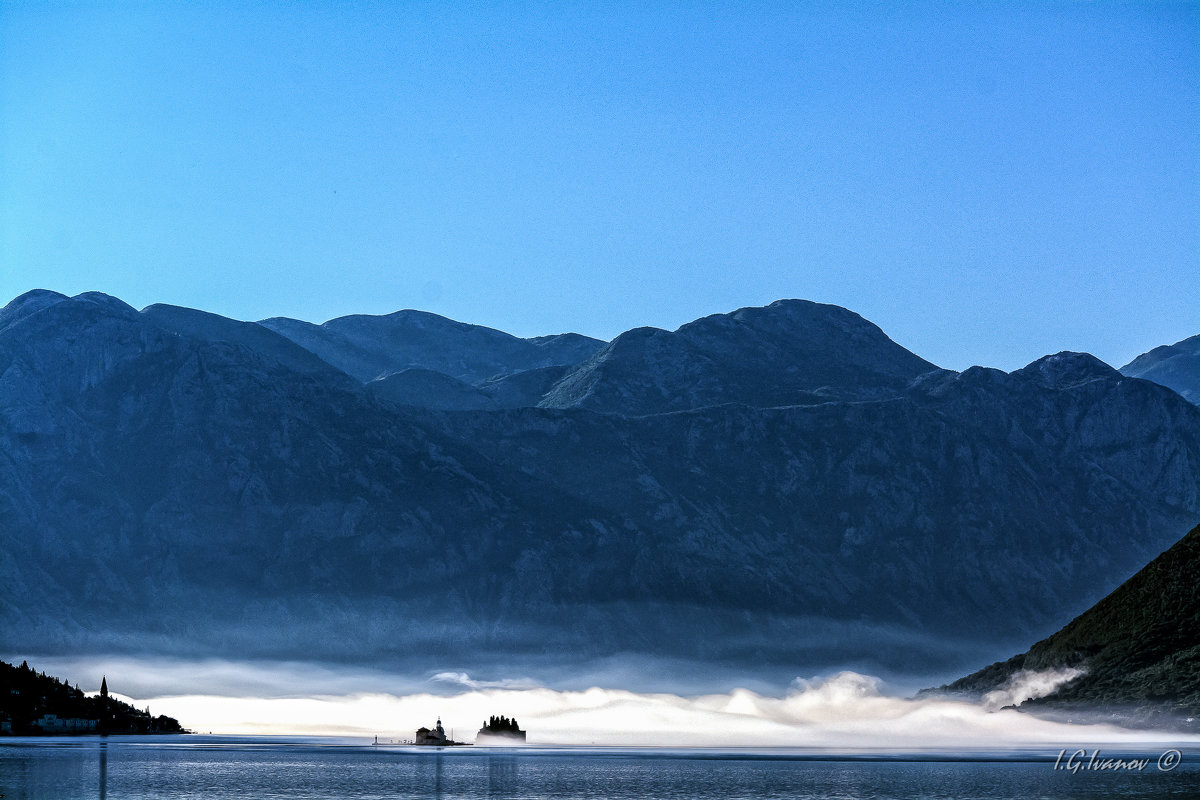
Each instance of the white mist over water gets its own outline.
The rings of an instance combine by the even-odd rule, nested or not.
[[[177,718],[195,731],[231,734],[283,734],[379,737],[384,740],[411,739],[417,726],[431,726],[438,717],[459,741],[472,741],[481,722],[492,714],[514,716],[529,733],[529,744],[700,746],[776,746],[842,748],[988,748],[1055,744],[1126,743],[1181,739],[1173,735],[1135,732],[1108,725],[1073,725],[1048,721],[1012,710],[990,710],[989,705],[935,697],[909,698],[885,694],[878,679],[850,671],[796,682],[783,696],[775,697],[744,689],[690,697],[664,693],[639,693],[618,689],[556,690],[544,687],[477,685],[467,675],[453,675],[466,691],[446,696],[427,692],[400,695],[369,693],[299,697],[163,696],[136,701]],[[1057,678],[1027,676],[1026,684],[1040,689]]]
[[[1000,687],[984,695],[982,699],[983,707],[990,712],[1007,706],[1020,704],[1026,700],[1044,697],[1050,694],[1059,687],[1084,674],[1084,670],[1071,667],[1063,667],[1058,669],[1040,671],[1022,670],[1015,673]]]
[[[492,715],[516,716],[532,744],[861,748],[927,748],[956,749],[1174,741],[1200,743],[1200,737],[1158,732],[1137,732],[1113,726],[1057,723],[1001,707],[1046,693],[1075,675],[1066,670],[1021,674],[979,703],[944,697],[909,697],[888,689],[881,679],[851,671],[797,680],[779,694],[761,688],[692,695],[632,691],[618,688],[554,689],[523,677],[481,681],[459,671],[405,677],[374,670],[293,663],[151,661],[125,658],[83,659],[29,658],[49,674],[66,676],[86,691],[97,689],[103,673],[112,691],[131,696],[133,705],[177,718],[184,726],[201,733],[378,737],[382,740],[411,739],[417,727],[432,725],[439,717],[459,741],[472,741],[483,720]]]

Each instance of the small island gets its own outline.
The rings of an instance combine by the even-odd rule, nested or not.
[[[176,719],[165,716],[151,716],[149,709],[139,709],[109,696],[106,677],[102,679],[99,695],[90,696],[65,681],[36,671],[25,662],[16,666],[0,661],[0,735],[98,735],[116,734],[127,735],[187,733]]]
[[[504,716],[491,716],[478,732],[476,739],[476,744],[512,744],[518,742],[524,743],[526,739],[526,731],[520,729],[516,719],[510,719]]]
[[[452,738],[447,736],[439,716],[435,729],[422,727],[418,729],[415,734],[414,744],[420,746],[433,746],[437,747],[454,746],[465,746],[466,743],[454,741]]]

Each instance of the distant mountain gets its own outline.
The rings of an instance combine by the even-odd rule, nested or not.
[[[142,310],[142,316],[164,329],[207,343],[224,343],[241,346],[268,357],[291,369],[304,374],[319,375],[335,383],[343,383],[344,375],[308,350],[269,329],[255,323],[234,321],[214,314],[165,304],[154,304]]]
[[[605,344],[573,335],[526,340],[416,312],[403,312],[385,317],[345,317],[319,327],[276,319],[263,321],[351,374],[365,375],[404,363],[413,365],[376,376],[371,383],[373,392],[395,402],[429,408],[491,410],[538,405],[547,408],[582,408],[627,416],[695,409],[732,402],[767,407],[853,399],[876,399],[895,393],[918,375],[938,368],[892,342],[879,328],[843,308],[790,299],[764,308],[746,308],[727,314],[709,316],[671,332],[653,328],[634,329]]]
[[[473,385],[433,370],[410,368],[378,378],[366,384],[367,389],[376,397],[387,402],[423,408],[445,410],[495,410],[535,406],[570,367],[564,366],[551,366],[500,375],[480,381]]]
[[[572,369],[570,365],[558,365],[527,370],[496,377],[477,383],[476,387],[488,398],[494,409],[507,409],[536,406],[563,376]]]
[[[1130,377],[1143,378],[1173,389],[1192,403],[1200,404],[1200,334],[1170,345],[1160,346],[1140,356],[1119,370]]]
[[[587,358],[605,343],[576,334],[566,334],[523,339],[485,327],[457,322],[426,312],[405,310],[382,316],[354,315],[337,318],[320,325],[280,317],[263,320],[258,324],[288,338],[363,383],[414,368],[439,372],[469,384],[495,377],[538,368],[575,364]]]
[[[620,335],[562,378],[539,404],[551,408],[583,408],[630,416],[692,409],[732,402],[765,407],[850,399],[875,399],[896,392],[918,375],[938,368],[892,342],[879,328],[844,308],[798,300],[785,300],[763,308],[744,308],[732,313],[705,317],[671,332],[643,327]]]
[[[449,668],[524,675],[566,675],[617,658],[660,658],[748,675],[782,675],[848,665],[890,672],[957,671],[1049,633],[1065,613],[1080,613],[1170,543],[1170,533],[1200,522],[1200,409],[1165,387],[1123,376],[1087,354],[1057,353],[1016,372],[938,370],[845,309],[793,301],[707,318],[672,333],[626,334],[574,365],[528,366],[578,356],[570,339],[522,340],[433,318],[425,346],[360,335],[389,366],[424,361],[362,384],[345,363],[267,328],[161,305],[139,312],[109,296],[32,292],[0,309],[0,584],[0,651],[155,653],[183,656],[344,660],[416,671]],[[665,689],[687,670],[639,672]],[[365,327],[409,324],[400,319],[361,318]],[[640,336],[654,347],[629,348]]]
[[[1052,636],[1036,643],[1027,652],[995,664],[946,686],[943,691],[980,696],[1003,688],[1026,672],[1075,670],[1082,673],[1047,694],[1021,703],[1021,709],[1080,718],[1092,714],[1131,723],[1169,721],[1200,730],[1200,591],[1200,527],[1196,528],[1099,602]]]
[[[418,368],[409,368],[370,381],[367,385],[368,390],[375,396],[398,404],[445,410],[486,409],[495,407],[490,398],[472,385],[437,371]]]

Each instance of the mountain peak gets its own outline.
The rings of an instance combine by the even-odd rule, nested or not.
[[[748,307],[724,314],[710,315],[684,325],[672,332],[654,328],[639,328],[624,332],[560,382],[541,404],[548,407],[586,407],[607,412],[640,415],[697,408],[731,402],[759,406],[792,405],[851,398],[864,399],[898,391],[916,376],[938,368],[894,343],[881,329],[846,308],[790,298],[764,307]]]
[[[24,306],[31,303],[36,303],[44,305],[68,299],[67,295],[51,290],[36,288],[24,293],[15,298],[3,308],[7,310],[11,308]]]
[[[795,331],[821,326],[848,332],[857,331],[862,332],[883,333],[879,328],[856,313],[840,306],[799,299],[781,299],[764,306],[743,307],[731,312],[707,315],[682,326],[676,332],[695,327],[703,328],[716,327],[749,326],[760,329],[785,328]]]
[[[1052,388],[1068,388],[1093,381],[1120,377],[1120,373],[1109,365],[1090,354],[1070,351],[1062,351],[1052,355],[1043,356],[1022,369],[1015,371],[1012,375],[1034,380]]]
[[[356,329],[362,326],[396,328],[411,332],[424,332],[437,333],[447,330],[458,330],[477,329],[508,337],[510,334],[455,320],[435,313],[413,309],[401,309],[390,313],[381,315],[359,314],[346,315],[326,321],[321,327],[336,330]]]
[[[41,319],[40,312],[47,312],[60,320],[69,318],[75,320],[76,325],[105,318],[119,318],[127,321],[137,318],[138,312],[120,299],[98,292],[85,292],[71,297],[49,290],[35,289],[21,295],[12,301],[0,311],[0,330],[7,330],[24,321],[36,316]]]
[[[0,310],[0,330],[20,320],[45,308],[68,299],[65,295],[50,290],[40,289],[33,289],[15,298]]]
[[[137,313],[134,308],[120,299],[104,293],[95,291],[90,291],[76,295],[70,299],[74,301],[88,302],[123,314],[132,313]]]
[[[734,312],[734,316],[758,313],[771,314],[782,314],[793,320],[802,319],[821,320],[853,327],[868,327],[872,329],[879,328],[857,313],[841,306],[794,298],[777,300],[764,307],[746,307]]]

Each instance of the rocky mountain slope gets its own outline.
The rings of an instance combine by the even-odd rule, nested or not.
[[[932,372],[888,400],[761,408],[734,403],[679,413],[632,418],[528,408],[498,415],[444,414],[437,424],[500,463],[645,523],[646,537],[630,554],[638,587],[658,586],[654,596],[845,619],[851,615],[962,636],[1009,636],[1045,625],[1058,608],[1081,609],[1137,566],[1125,559],[1138,551],[1142,563],[1165,545],[1161,534],[1196,518],[1198,447],[1195,410],[1161,387],[1127,379],[1089,356],[1061,353],[1011,375],[981,368],[963,373]],[[1133,488],[1148,480],[1165,490],[1152,498]],[[1124,523],[1147,532],[1130,538]]]
[[[1200,527],[1196,528],[1107,596],[1056,633],[1032,646],[1027,652],[995,664],[946,686],[942,691],[979,696],[1002,689],[1023,673],[1071,670],[1080,673],[1048,693],[1021,703],[1021,709],[1079,718],[1092,714],[1134,722],[1170,722],[1197,729],[1200,716],[1200,549]]]
[[[1120,369],[1123,374],[1152,381],[1171,388],[1193,403],[1200,404],[1200,334],[1170,345],[1160,346],[1140,356]]]
[[[0,650],[34,652],[129,651],[201,656],[343,659],[415,670],[459,668],[530,675],[620,657],[666,658],[756,674],[788,675],[846,665],[891,672],[956,670],[1050,632],[1063,613],[1083,610],[1169,544],[1170,533],[1200,520],[1200,410],[1163,386],[1123,376],[1090,356],[1059,353],[1011,374],[977,368],[958,373],[936,369],[845,309],[792,301],[705,319],[669,335],[649,333],[671,357],[627,357],[625,345],[572,351],[561,338],[507,342],[518,353],[548,345],[554,365],[437,339],[425,353],[418,337],[381,370],[412,362],[425,365],[373,380],[320,345],[305,356],[302,338],[185,309],[153,306],[141,312],[107,296],[34,292],[0,310],[0,583]]]
[[[442,606],[447,614],[472,597],[463,590],[440,595],[442,580],[459,587],[495,563],[511,564],[519,555],[523,537],[548,543],[583,525],[578,507],[547,487],[512,479],[462,445],[390,412],[340,379],[298,371],[243,345],[180,334],[113,299],[94,295],[61,300],[9,324],[0,335],[0,438],[3,454],[0,502],[0,573],[7,588],[0,600],[8,647],[20,641],[67,648],[157,637],[168,646],[246,640],[266,649],[301,641],[310,622],[327,635],[335,621],[322,613],[305,619],[314,606],[370,618],[359,598],[376,598],[399,620],[375,637],[389,636],[407,624],[424,627],[419,610]],[[297,621],[297,628],[272,633],[255,630],[254,621]],[[370,648],[369,637],[329,648],[359,653]]]

